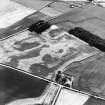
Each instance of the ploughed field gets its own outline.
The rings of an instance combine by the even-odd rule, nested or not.
[[[37,34],[32,32],[30,32],[27,30],[9,38],[4,40],[0,42],[0,63],[1,63],[18,68],[29,72],[35,75],[41,76],[42,77],[46,77],[51,79],[54,77],[54,73],[58,70],[65,71],[66,66],[67,66],[73,62],[78,61],[80,61],[90,56],[92,56],[98,53],[100,53],[100,51],[92,47],[89,47],[88,44],[71,35],[62,29],[54,25],[53,24],[50,28],[41,34]]]

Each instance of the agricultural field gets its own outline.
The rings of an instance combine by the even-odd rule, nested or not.
[[[80,61],[86,58],[94,55],[101,52],[99,50],[92,47],[89,47],[88,44],[71,35],[64,30],[63,30],[55,25],[52,25],[50,28],[41,34],[37,34],[32,32],[30,32],[27,30],[14,36],[7,39],[1,41],[0,44],[0,63],[1,63],[17,68],[24,70],[33,74],[39,76],[46,78],[53,79],[55,75],[56,71],[61,70],[61,71],[65,71],[67,66],[73,62],[78,61]]]
[[[55,97],[57,92],[59,88],[59,86],[55,84],[48,81],[42,79],[38,77],[35,77],[24,72],[19,71],[19,70],[2,65],[0,65],[0,105],[27,105],[31,104],[30,105],[34,104],[35,105],[40,104],[44,103],[42,104],[48,103],[46,104],[51,104],[53,101],[54,97]]]
[[[104,53],[100,53],[102,54],[99,54],[95,56],[89,58],[80,62],[77,62],[73,63],[69,66],[68,67],[66,71],[64,72],[69,75],[74,75],[75,79],[74,78],[73,88],[83,91],[90,93],[97,96],[105,98],[105,80],[104,82],[105,78],[105,68],[104,70],[105,66],[105,55]]]
[[[99,37],[104,41],[105,39],[105,8],[100,5],[91,3],[83,2],[76,2],[72,1],[63,2],[65,1],[60,2],[56,2],[56,0],[26,0],[13,0],[7,1],[9,5],[5,4],[5,8],[0,7],[0,105],[61,105],[105,105],[105,68],[105,56],[104,52],[92,46],[86,42],[79,39],[76,35],[70,34],[70,30],[76,27],[80,27],[89,32]],[[49,22],[48,23],[52,26],[39,34],[36,32],[30,32],[29,29],[30,25],[37,22],[37,21],[42,20]],[[65,76],[69,77],[73,77],[72,86],[69,88],[59,84],[60,83],[55,82],[55,78],[58,71],[61,71]],[[100,44],[103,45],[99,39]]]

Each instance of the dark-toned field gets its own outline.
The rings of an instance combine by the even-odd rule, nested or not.
[[[92,97],[90,97],[84,105],[105,105],[105,100],[100,99]]]
[[[24,70],[34,74],[35,75],[43,77],[49,77],[49,79],[55,78],[53,76],[53,74],[55,74],[57,70],[61,70],[64,71],[67,65],[68,65],[73,62],[82,60],[88,57],[100,52],[100,51],[94,48],[90,47],[84,42],[74,37],[65,31],[54,25],[47,30],[41,34],[32,33],[27,30],[16,35],[10,38],[1,41],[1,45],[3,46],[0,46],[1,51],[0,54],[0,62],[7,65]],[[55,29],[52,28],[55,27]]]
[[[3,105],[15,100],[27,98],[35,98],[39,97],[43,94],[49,83],[50,82],[45,81],[35,77],[33,77],[27,74],[21,72],[14,69],[13,69],[3,66],[0,65],[0,105]]]
[[[50,18],[50,17],[43,14],[43,13],[38,12],[33,14],[29,16],[28,16],[23,19],[8,27],[0,30],[0,39],[4,39],[2,38],[6,39],[5,38],[20,32],[24,30],[25,29],[27,29],[30,25],[39,20],[43,19],[44,20],[48,18]]]

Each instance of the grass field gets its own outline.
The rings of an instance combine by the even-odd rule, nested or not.
[[[70,74],[74,75],[75,77],[73,85],[73,88],[83,91],[88,92],[94,95],[101,96],[99,97],[104,97],[105,99],[105,80],[104,82],[105,78],[105,56],[104,54],[100,54],[96,56],[95,56],[83,61],[75,63],[68,67],[68,69],[65,73],[69,75]]]

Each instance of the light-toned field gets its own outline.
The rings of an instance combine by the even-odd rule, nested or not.
[[[42,104],[40,105],[44,104],[48,104],[48,105],[52,104],[53,101],[55,97],[56,96],[59,89],[59,86],[52,83],[51,83],[42,94],[40,97],[36,97],[35,99],[35,97],[31,98],[32,97],[24,98],[17,99],[6,104],[4,105],[33,105]]]
[[[10,1],[11,2],[9,2],[7,7],[1,10],[0,15],[0,28],[6,28],[10,26],[19,21],[25,17],[35,12],[35,10],[28,8],[27,8],[24,6],[20,4]]]
[[[59,85],[58,85],[46,80],[39,77],[33,76],[29,74],[22,71],[20,71],[16,69],[9,67],[0,64],[0,105],[34,105],[47,103],[48,105],[52,103],[53,101],[53,100],[57,94],[57,93],[59,90]]]
[[[65,71],[67,66],[71,63],[76,61],[80,61],[88,57],[100,52],[100,51],[94,48],[88,46],[87,43],[86,43],[71,35],[70,35],[65,31],[61,29],[54,25],[50,28],[50,29],[44,32],[40,35],[32,33],[28,32],[30,31],[25,31],[7,39],[1,41],[0,46],[0,63],[6,64],[29,72],[39,76],[46,77],[50,75],[50,79],[52,75],[51,74],[58,70]]]
[[[56,102],[55,105],[84,105],[84,103],[88,100],[89,96],[87,95],[86,95],[72,91],[66,89],[62,89]]]

